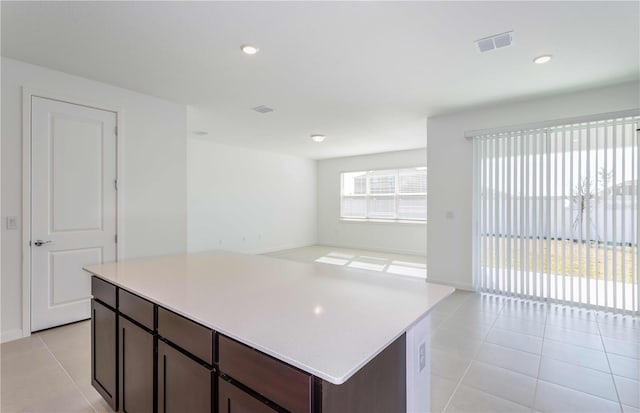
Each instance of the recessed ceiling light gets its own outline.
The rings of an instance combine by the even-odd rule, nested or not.
[[[313,134],[312,133],[311,138],[314,142],[320,142],[324,141],[326,137],[325,135],[317,134]]]
[[[537,57],[532,61],[536,64],[544,64],[549,62],[552,58],[552,56],[550,55],[542,55]]]
[[[245,44],[241,46],[241,49],[245,54],[252,55],[256,54],[259,50],[260,49],[254,46]]]

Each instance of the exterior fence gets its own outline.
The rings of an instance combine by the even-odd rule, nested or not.
[[[606,202],[599,195],[598,200],[584,200],[585,209],[581,212],[579,198],[574,201],[569,197],[514,197],[499,194],[488,198],[482,198],[482,202],[489,206],[483,233],[489,236],[500,236],[506,234],[513,236],[541,238],[564,239],[633,245],[638,243],[637,224],[637,203],[634,196],[626,195],[611,195]],[[496,217],[490,213],[492,203],[500,203],[501,214]]]

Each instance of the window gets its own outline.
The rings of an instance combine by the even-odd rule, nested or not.
[[[341,174],[341,218],[354,219],[388,220],[393,221],[401,220],[426,221],[427,213],[427,194],[426,167],[415,167],[402,169],[346,172]]]

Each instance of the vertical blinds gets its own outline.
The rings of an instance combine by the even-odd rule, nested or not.
[[[637,312],[640,292],[638,285],[638,160],[640,156],[637,130],[640,126],[640,117],[635,116],[607,120],[483,135],[473,137],[474,163],[474,282],[476,290],[580,304],[611,309]]]

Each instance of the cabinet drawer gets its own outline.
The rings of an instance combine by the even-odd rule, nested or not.
[[[94,298],[111,307],[116,309],[116,286],[105,281],[95,276],[92,276],[92,294]]]
[[[158,306],[158,334],[178,346],[212,366],[214,359],[214,334],[212,330],[165,309]]]
[[[218,413],[233,413],[240,412],[263,413],[275,413],[278,412],[269,406],[228,382],[222,379],[219,379],[218,396]]]
[[[312,376],[260,352],[226,337],[219,335],[219,365],[221,373],[227,375],[288,410],[294,413],[310,412],[312,408],[312,388],[313,380]]]
[[[119,311],[125,315],[149,329],[154,331],[154,304],[127,291],[120,288],[118,293],[119,301]]]

